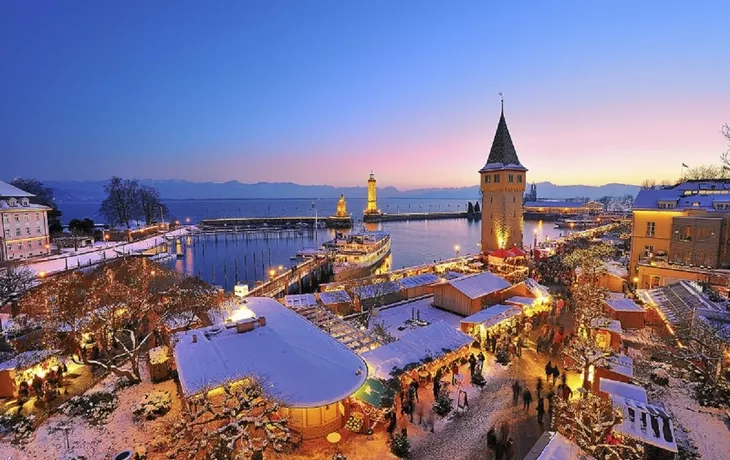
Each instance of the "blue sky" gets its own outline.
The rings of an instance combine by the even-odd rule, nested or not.
[[[117,2],[16,2],[0,2],[0,153],[0,177],[35,176],[44,179],[104,179],[114,174],[142,178],[174,178],[201,181],[290,181],[308,184],[354,185],[363,183],[372,168],[382,184],[405,188],[472,185],[486,159],[499,115],[499,92],[504,92],[507,121],[521,160],[530,170],[528,179],[568,183],[640,182],[644,177],[676,178],[681,164],[717,163],[726,146],[719,132],[722,124],[730,121],[729,2],[545,2],[442,2],[417,1]]]

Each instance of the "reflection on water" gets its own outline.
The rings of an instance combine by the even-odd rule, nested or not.
[[[234,234],[200,235],[176,240],[169,248],[177,257],[166,264],[182,273],[200,276],[207,281],[231,290],[237,281],[253,285],[256,281],[268,279],[272,275],[288,269],[297,263],[292,257],[302,248],[321,246],[322,242],[334,238],[335,230],[321,229],[316,232],[291,233],[287,234],[251,235]],[[482,222],[463,219],[448,219],[444,220],[392,222],[365,225],[366,230],[382,230],[390,233],[392,240],[391,253],[379,270],[397,269],[450,258],[456,255],[455,246],[459,246],[461,256],[478,252]],[[525,246],[551,239],[556,239],[561,233],[551,222],[525,221],[523,237]]]

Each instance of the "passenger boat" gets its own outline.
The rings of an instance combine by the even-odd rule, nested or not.
[[[323,246],[325,250],[333,255],[334,260],[333,269],[336,281],[351,279],[368,276],[374,267],[378,265],[387,257],[391,250],[391,239],[389,233],[380,231],[374,232],[361,231],[347,234],[337,233],[335,239],[325,242]]]
[[[585,229],[594,227],[600,225],[600,220],[592,218],[578,218],[576,219],[569,219],[557,220],[555,223],[555,228],[580,229]]]

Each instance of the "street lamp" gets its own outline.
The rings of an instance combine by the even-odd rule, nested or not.
[[[273,269],[272,268],[269,272],[271,278],[273,279],[275,275],[276,271]]]
[[[186,223],[190,224],[188,223],[190,223],[190,219],[188,216],[186,219]]]
[[[108,247],[108,243],[109,239],[110,238],[109,233],[105,233],[104,236],[105,243],[105,247]]]
[[[281,271],[285,268],[281,265],[279,265],[278,268],[279,271]]]

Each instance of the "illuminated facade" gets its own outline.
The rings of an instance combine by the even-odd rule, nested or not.
[[[711,181],[687,181],[671,188],[640,190],[633,207],[630,266],[629,271],[632,280],[638,288],[649,289],[674,283],[681,280],[704,281],[726,289],[728,285],[728,277],[726,269],[730,267],[730,180],[715,180]]]
[[[50,254],[50,245],[47,214],[50,208],[30,203],[30,199],[33,195],[4,182],[0,181],[0,261],[24,259],[30,257]]]
[[[348,217],[348,216],[345,199],[344,194],[341,194],[340,198],[337,205],[336,217]]]
[[[371,172],[368,180],[367,203],[365,214],[378,214],[379,212],[377,205],[376,198],[376,180],[373,172]]]
[[[481,210],[482,214],[481,251],[485,255],[500,248],[508,249],[514,246],[523,246],[523,198],[526,186],[526,175],[527,169],[520,163],[502,111],[487,163],[480,171],[480,188],[482,195],[482,203]]]

